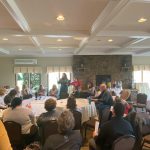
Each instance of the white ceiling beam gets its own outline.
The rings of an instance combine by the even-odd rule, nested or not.
[[[86,48],[92,48],[90,49],[94,48],[92,49],[97,48],[111,48],[118,49],[122,47],[115,45],[86,45]]]
[[[0,0],[0,1],[8,11],[13,18],[24,32],[30,32],[31,29],[30,28],[27,21],[26,20],[19,8],[14,0]]]
[[[26,33],[27,32],[28,34],[31,30],[28,23],[23,15],[21,11],[14,0],[0,0],[0,1],[5,7],[11,15],[13,18],[18,24],[22,30]],[[41,49],[42,53],[44,53],[43,49],[41,48],[40,48],[40,44],[35,36],[31,36],[30,39],[34,45],[38,48]]]
[[[2,48],[0,48],[0,53],[1,53],[9,55],[11,53],[9,51]]]
[[[150,48],[148,49],[143,49],[135,52],[134,54],[141,54],[150,53]]]
[[[121,30],[117,31],[119,30],[115,31],[107,30],[104,30],[100,31],[97,35],[97,36],[101,36],[116,37],[121,37],[136,38],[150,38],[150,33],[149,32],[137,31],[119,31]]]
[[[121,10],[131,1],[129,0],[119,0],[113,1],[115,0],[110,0],[110,1],[105,8],[101,14],[100,12],[100,14],[97,18],[95,22],[93,24],[91,30],[91,35],[89,36],[89,40],[91,40],[95,35],[106,27],[111,21],[112,20],[117,16],[115,15],[118,15]],[[87,43],[87,41],[85,41],[76,52],[76,54],[79,54],[83,49]]]
[[[150,3],[150,0],[129,0],[133,3],[136,3],[134,2],[139,3]]]

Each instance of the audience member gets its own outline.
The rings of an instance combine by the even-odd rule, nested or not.
[[[11,103],[11,106],[5,110],[4,110],[2,118],[3,122],[8,121],[13,121],[18,123],[21,124],[22,130],[22,134],[27,135],[28,135],[28,137],[30,141],[29,143],[32,142],[33,139],[37,136],[37,132],[38,132],[36,125],[35,127],[36,123],[36,120],[34,115],[30,109],[24,108],[21,106],[22,102],[21,98],[16,97],[16,98],[13,99]]]
[[[45,90],[43,86],[44,85],[40,85],[38,91],[38,96],[45,96]]]
[[[9,94],[5,96],[4,99],[4,103],[9,106],[14,98],[16,97],[17,93],[15,89],[13,89],[8,93]]]
[[[73,114],[69,111],[65,111],[59,116],[58,121],[58,128],[59,134],[57,134],[49,136],[45,143],[43,150],[54,149],[60,150],[64,149],[73,150],[79,150],[81,146],[82,142],[82,140],[81,135],[79,130],[71,130],[73,129],[75,124]]]
[[[125,89],[123,90],[122,90],[120,98],[121,98],[121,102],[124,104],[125,108],[125,114],[129,114],[127,113],[132,109],[130,105],[128,103],[128,99],[130,102],[129,98],[130,100],[130,94],[131,94],[130,90],[126,89]]]
[[[16,93],[17,91],[16,97],[21,97],[21,92],[19,86],[15,86]]]
[[[31,95],[29,90],[26,84],[23,84],[21,94],[23,98],[24,99],[28,99],[32,97],[32,95]]]
[[[102,111],[106,108],[111,107],[113,103],[113,99],[109,91],[107,91],[107,89],[106,84],[101,84],[100,87],[101,94],[97,97],[98,100],[96,102],[96,106],[99,112],[100,117],[102,115]]]
[[[5,106],[4,99],[6,91],[6,89],[4,88],[0,88],[0,108],[1,108]]]
[[[100,131],[98,135],[95,133],[93,134],[94,138],[94,141],[93,139],[88,142],[90,142],[89,147],[90,145],[90,149],[96,149],[97,147],[101,150],[110,150],[114,141],[121,136],[126,135],[133,135],[134,133],[131,124],[127,121],[123,119],[123,116],[125,108],[123,104],[119,102],[117,102],[114,106],[114,107],[112,112],[113,116],[111,120],[105,123],[100,127]]]
[[[12,150],[12,148],[8,137],[7,132],[1,120],[0,121],[0,150]]]
[[[80,113],[77,109],[76,101],[75,97],[72,96],[68,98],[67,103],[67,107],[73,114],[75,121],[75,125],[74,129],[78,129],[78,131],[81,127],[81,122],[82,116],[81,111]]]
[[[54,84],[52,87],[52,89],[50,89],[49,94],[51,96],[57,97],[58,95],[58,90],[56,85]]]
[[[37,122],[38,126],[41,126],[43,122],[45,122],[51,120],[57,120],[60,115],[60,113],[57,109],[56,111],[56,100],[55,100],[51,98],[45,101],[45,108],[47,112],[41,114],[38,118]]]
[[[94,85],[90,80],[87,85],[88,89],[88,94],[89,92],[90,96],[94,96],[95,94],[95,89]]]

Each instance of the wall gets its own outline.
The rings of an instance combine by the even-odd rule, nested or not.
[[[150,64],[150,56],[133,56],[132,63],[134,65],[145,65]]]
[[[11,85],[9,86],[14,87],[15,85],[15,81],[14,68],[15,64],[14,66],[14,59],[16,58],[10,58],[12,57],[8,58],[2,57],[0,59],[0,86],[3,85]],[[42,74],[42,84],[45,86],[47,86],[47,80],[46,67],[52,65],[72,65],[72,57],[51,57],[49,58],[36,58],[38,62],[38,65],[36,66],[41,66],[42,68],[43,73]]]
[[[131,71],[132,61],[132,56],[130,55],[109,55],[105,56],[74,56],[73,59],[73,64],[74,76],[78,77],[83,83],[84,88],[88,81],[91,81],[95,83],[96,74],[97,75],[111,75],[111,79],[115,81],[117,81],[121,80],[123,83],[123,88],[130,88],[132,84],[132,69]],[[122,70],[122,66],[129,66],[130,68],[123,68]],[[82,70],[81,64],[83,64],[83,69],[85,68],[85,70]]]

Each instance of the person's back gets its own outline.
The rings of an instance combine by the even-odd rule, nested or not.
[[[81,135],[79,130],[73,130],[75,123],[73,115],[70,111],[65,111],[59,116],[58,121],[58,134],[56,134],[49,136],[44,145],[43,150],[75,150],[79,150],[81,146],[82,140]]]
[[[45,150],[56,150],[54,149],[61,150],[79,150],[81,146],[81,140],[82,142],[80,131],[78,130],[72,130],[69,134],[65,135],[61,134],[57,134],[49,136],[45,144],[44,149]]]
[[[129,135],[133,135],[133,130],[129,122],[125,120],[121,117],[113,117],[112,119],[104,124],[103,125],[100,130],[100,135],[97,137],[96,142],[97,145],[101,145],[102,150],[110,150],[113,143],[118,137],[129,134]]]
[[[121,102],[117,102],[114,106],[114,107],[112,111],[113,116],[111,120],[102,125],[100,129],[100,132],[96,138],[95,136],[95,141],[96,145],[100,147],[101,149],[102,150],[110,150],[114,141],[121,136],[126,135],[133,135],[134,133],[131,125],[128,121],[124,120],[123,116],[125,108],[123,104]]]
[[[29,110],[25,108],[23,108],[20,106],[21,107],[17,107],[13,109],[11,107],[5,110],[4,109],[3,116],[3,122],[8,121],[13,121],[18,123],[21,124],[22,128],[22,133],[24,134],[29,133],[29,130],[32,125],[33,125],[31,121],[34,120],[34,116],[32,112]]]

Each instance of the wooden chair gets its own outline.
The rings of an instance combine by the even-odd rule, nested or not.
[[[58,127],[57,121],[55,120],[51,120],[43,122],[41,126],[40,125],[41,136],[40,134],[41,141],[41,143],[43,146],[47,138],[51,135],[58,133],[57,129]]]
[[[24,141],[22,137],[21,130],[21,126],[20,124],[13,121],[7,121],[3,123],[5,124],[4,125],[8,134],[8,136],[10,140],[10,142],[14,150],[22,150],[24,146],[25,146]]]
[[[149,148],[150,150],[150,134],[148,135],[147,135],[143,137],[142,148],[144,147],[145,148]]]
[[[113,142],[112,150],[133,150],[135,143],[136,140],[134,136],[132,135],[126,135],[122,136],[117,139]]]

